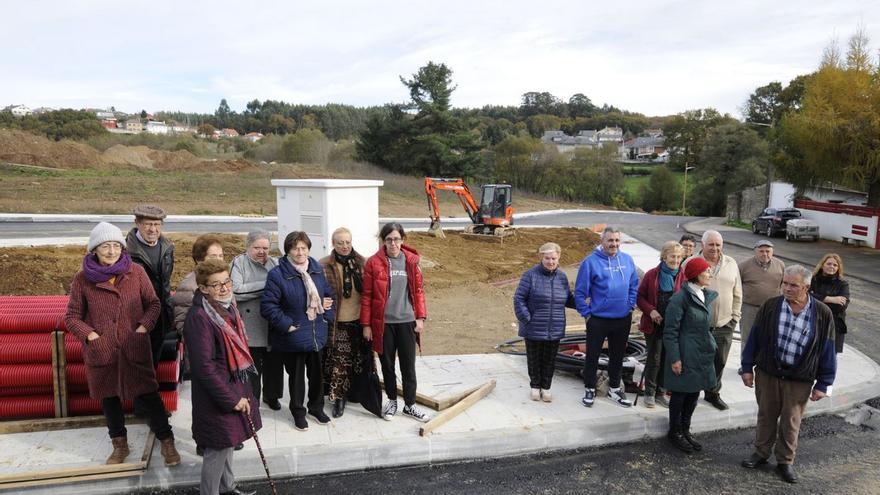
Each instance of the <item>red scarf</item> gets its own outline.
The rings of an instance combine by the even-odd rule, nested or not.
[[[248,381],[247,373],[256,373],[253,359],[250,353],[243,323],[237,310],[232,311],[225,308],[218,302],[210,301],[207,297],[203,297],[202,306],[214,325],[220,329],[226,354],[228,369],[230,373],[230,381],[238,381],[244,383]],[[229,308],[235,308],[234,300]]]

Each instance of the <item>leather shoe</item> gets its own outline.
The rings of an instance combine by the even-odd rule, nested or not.
[[[265,399],[264,397],[263,402],[268,405],[271,410],[273,410],[277,411],[281,409],[281,405],[278,399]]]
[[[343,416],[347,401],[344,397],[336,400],[332,410],[332,414],[333,418],[339,418]]]
[[[741,463],[742,467],[750,469],[754,469],[760,466],[767,464],[767,459],[762,457],[756,453],[753,453],[749,458],[742,461]]]
[[[243,491],[237,488],[233,490],[234,491],[220,493],[222,494],[220,495],[255,495],[257,494],[257,490],[249,491]]]
[[[792,466],[789,464],[777,464],[776,469],[777,473],[779,473],[783,480],[789,483],[797,483],[798,477]]]
[[[711,395],[705,397],[705,400],[715,407],[717,409],[723,411],[728,409],[730,407],[721,399],[720,395]]]

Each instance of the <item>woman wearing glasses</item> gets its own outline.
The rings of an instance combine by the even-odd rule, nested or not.
[[[321,424],[329,424],[330,418],[324,413],[323,380],[321,352],[326,343],[328,323],[334,321],[333,293],[317,260],[309,256],[311,242],[306,232],[294,231],[286,236],[283,244],[286,255],[280,259],[278,265],[269,272],[261,302],[261,314],[270,323],[269,344],[274,352],[278,352],[289,377],[290,409],[294,419],[294,425],[297,430],[304,431],[308,429],[307,413],[312,416]],[[307,407],[302,406],[305,397],[306,379],[308,377],[308,400]]]
[[[278,265],[278,261],[269,255],[270,247],[270,238],[267,232],[258,230],[248,233],[246,240],[246,252],[234,258],[230,270],[230,277],[233,282],[233,292],[247,333],[249,349],[256,367],[257,376],[253,377],[251,384],[254,397],[259,405],[261,398],[273,410],[281,410],[279,399],[283,396],[283,366],[278,355],[271,350],[268,343],[268,322],[260,315],[260,300],[264,290],[269,271]]]
[[[196,265],[195,278],[199,290],[195,294],[184,324],[184,336],[191,362],[192,390],[192,430],[194,441],[203,448],[200,494],[245,493],[237,489],[232,469],[234,447],[252,436],[251,421],[255,430],[261,429],[261,417],[248,382],[255,372],[254,362],[249,352],[247,338],[241,316],[234,300],[232,289],[233,285],[226,263],[221,260],[208,259]]]
[[[379,238],[383,244],[375,254],[368,259],[364,269],[360,321],[363,326],[363,338],[373,342],[373,350],[380,354],[386,394],[389,400],[383,409],[383,418],[391,421],[398,410],[395,355],[399,356],[403,385],[404,405],[403,414],[422,422],[429,421],[429,416],[415,405],[417,383],[415,368],[416,350],[426,317],[426,307],[422,273],[419,267],[420,257],[416,250],[404,244],[406,236],[404,229],[399,223],[387,223],[380,230]]]
[[[102,221],[91,232],[81,270],[72,281],[65,321],[66,328],[82,342],[90,397],[101,402],[113,448],[106,464],[118,464],[123,462],[129,453],[122,401],[139,398],[149,419],[149,426],[161,443],[161,451],[167,467],[181,463],[164,405],[160,397],[152,358],[149,332],[153,329],[161,311],[160,302],[146,273],[141,266],[133,263],[125,248],[125,240],[119,228]]]

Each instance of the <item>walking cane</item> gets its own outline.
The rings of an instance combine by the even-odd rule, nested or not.
[[[260,456],[267,476],[269,482],[272,490],[273,495],[278,495],[274,482],[271,477],[265,456],[262,449],[250,412],[246,412],[246,416],[249,424]]]
[[[644,384],[645,378],[645,372],[643,369],[637,389],[636,396],[633,405],[634,408],[637,404],[640,393],[644,393],[642,388]]]

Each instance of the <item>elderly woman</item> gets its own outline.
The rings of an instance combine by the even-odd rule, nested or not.
[[[353,375],[361,372],[364,350],[361,325],[359,321],[365,259],[353,249],[351,232],[342,226],[334,231],[331,238],[333,246],[331,253],[320,261],[327,279],[337,297],[335,319],[331,325],[326,354],[325,374],[329,384],[329,397],[333,404],[332,417],[337,418],[342,417],[347,403],[347,397]]]
[[[178,334],[182,334],[184,321],[191,306],[197,286],[195,278],[195,271],[188,274],[178,285],[177,289],[171,298],[171,303],[174,309],[174,324]],[[192,257],[196,265],[206,259],[215,259],[223,261],[224,257],[221,238],[213,234],[205,234],[198,237],[193,244],[192,249]]]
[[[255,373],[254,362],[249,352],[247,338],[242,320],[233,298],[232,285],[227,266],[222,260],[208,259],[198,264],[195,271],[198,288],[184,324],[184,335],[191,361],[192,389],[192,428],[194,440],[204,449],[201,473],[200,494],[213,495],[220,493],[243,493],[236,489],[232,468],[234,446],[239,445],[253,435],[248,417],[250,416],[256,430],[262,426],[259,411],[248,384],[249,374]]]
[[[383,418],[388,421],[392,420],[398,411],[395,357],[399,356],[403,386],[404,403],[403,414],[422,422],[429,421],[428,415],[415,405],[417,385],[415,366],[416,348],[424,328],[426,309],[422,272],[419,267],[420,257],[416,250],[404,244],[406,236],[404,229],[399,223],[386,223],[380,230],[379,237],[382,244],[377,252],[369,258],[365,265],[360,319],[364,338],[373,343],[373,350],[379,353],[388,403],[383,408]]]
[[[324,413],[323,380],[321,352],[327,341],[327,325],[334,320],[333,292],[318,261],[309,256],[312,241],[305,232],[294,231],[286,236],[283,246],[286,254],[268,274],[261,302],[261,314],[270,323],[269,344],[279,356],[289,376],[290,409],[293,416],[295,428],[301,431],[308,430],[307,412],[321,424],[329,424],[330,418]],[[303,406],[306,383],[308,377],[308,401],[307,408]]]
[[[277,353],[272,352],[268,343],[268,322],[260,315],[260,302],[265,286],[269,271],[276,267],[278,262],[269,255],[270,247],[270,234],[261,230],[249,232],[246,239],[246,252],[234,258],[230,270],[230,277],[233,282],[233,293],[247,333],[249,349],[255,365],[257,376],[251,380],[253,395],[259,405],[261,398],[273,410],[281,410],[279,399],[283,396],[283,366]]]
[[[153,329],[161,310],[159,300],[144,269],[133,262],[125,249],[125,240],[119,228],[102,221],[91,231],[88,243],[88,252],[83,259],[82,270],[73,278],[65,321],[66,328],[82,342],[90,397],[101,402],[113,448],[106,464],[118,464],[123,462],[129,453],[122,401],[139,398],[149,419],[149,426],[161,443],[161,452],[168,467],[180,464],[180,457],[175,447],[174,438],[164,405],[158,393],[158,385],[152,360],[149,332]]]
[[[846,318],[846,310],[850,302],[850,291],[848,282],[844,278],[844,269],[842,258],[833,252],[824,256],[814,270],[810,291],[813,296],[827,305],[831,310],[834,318],[835,330],[835,346],[837,354],[843,352],[844,342],[847,331]]]
[[[638,288],[637,305],[642,312],[639,328],[645,336],[647,347],[647,357],[645,367],[645,406],[652,409],[657,404],[668,407],[663,384],[663,375],[657,372],[663,368],[663,341],[664,315],[669,301],[673,294],[679,290],[683,281],[684,275],[680,267],[685,251],[681,245],[673,240],[664,244],[661,250],[659,265],[646,272]]]
[[[574,300],[566,274],[558,269],[561,249],[558,244],[550,242],[541,246],[538,251],[539,263],[525,272],[521,278],[513,299],[514,311],[519,322],[519,336],[525,339],[527,366],[530,382],[530,400],[552,402],[551,387],[560,340],[564,337],[566,324],[565,307],[574,308]]]
[[[672,394],[669,406],[669,427],[668,438],[675,447],[687,453],[701,450],[702,446],[690,435],[691,419],[701,390],[711,390],[716,384],[714,362],[717,345],[710,329],[712,318],[712,303],[717,297],[717,292],[707,289],[711,280],[711,266],[702,258],[691,258],[684,268],[685,286],[671,297],[666,310],[663,343],[666,352],[665,385]]]

